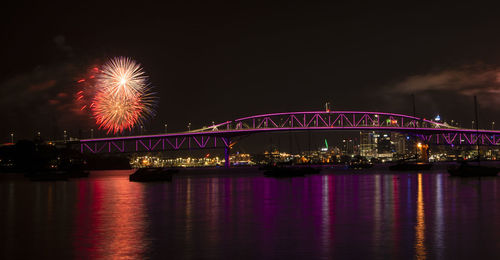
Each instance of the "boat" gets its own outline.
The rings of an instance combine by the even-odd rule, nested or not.
[[[348,168],[353,169],[363,169],[372,168],[373,166],[373,164],[367,161],[352,161],[348,164]]]
[[[450,174],[450,176],[461,177],[471,177],[492,176],[497,176],[500,171],[500,168],[477,165],[471,165],[465,162],[463,162],[457,167],[451,167],[447,170]]]
[[[373,166],[373,164],[372,163],[364,162],[351,162],[350,164],[349,162],[348,168],[353,169],[363,169],[372,168]]]
[[[310,174],[312,170],[308,168],[310,167],[283,167],[277,166],[275,167],[269,167],[265,170],[264,171],[264,176],[269,177],[274,177],[278,178],[283,177],[302,177],[306,175],[304,174]]]
[[[464,161],[458,166],[451,166],[448,170],[450,176],[463,177],[470,177],[491,176],[496,176],[500,170],[500,168],[484,166],[480,165],[480,147],[477,143],[477,165],[471,165]],[[474,96],[474,105],[476,128],[476,134],[480,133],[479,132],[478,110],[477,99],[478,97]]]
[[[316,174],[320,173],[322,169],[318,167],[307,166],[303,167],[299,167],[304,169],[302,169],[305,173],[306,174]]]
[[[415,145],[415,154],[413,158],[409,158],[398,161],[396,164],[389,166],[389,170],[396,171],[413,171],[430,170],[434,164],[428,162],[428,155],[427,151],[428,146],[419,143]],[[413,113],[413,117],[416,118],[416,114],[415,97],[416,96],[412,95]],[[419,147],[421,150],[421,154],[419,157],[418,151]],[[415,128],[416,130],[416,124],[414,124]],[[425,146],[425,150],[423,149]]]
[[[322,169],[320,166],[316,167],[314,167],[309,163],[297,163],[299,164],[283,165],[280,167],[294,168],[298,168],[306,174],[316,174],[320,173]]]
[[[172,179],[172,174],[178,172],[178,169],[170,168],[141,168],[129,176],[129,181],[138,182],[143,182],[164,181],[171,181]]]
[[[88,169],[87,168],[87,162],[82,158],[71,158],[70,157],[69,162],[60,165],[60,169],[65,170],[68,172],[70,178],[84,178],[88,177],[90,173]]]
[[[414,171],[425,170],[429,170],[431,169],[433,165],[432,163],[424,162],[417,162],[401,161],[403,162],[399,162],[396,164],[389,166],[389,170],[396,171]]]
[[[272,169],[276,167],[280,167],[279,165],[275,164],[264,164],[260,166],[259,166],[258,170],[263,171],[271,170]]]
[[[68,172],[66,171],[55,170],[53,171],[38,171],[26,174],[25,176],[28,178],[32,181],[64,181],[68,180],[69,176]]]
[[[68,172],[69,178],[85,178],[89,176],[90,174],[90,172],[86,170],[69,170]]]

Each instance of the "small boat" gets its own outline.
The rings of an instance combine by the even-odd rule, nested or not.
[[[178,169],[168,168],[141,168],[129,176],[129,181],[140,182],[164,181],[171,181],[172,179],[172,174],[178,172]]]
[[[463,177],[470,177],[491,176],[497,176],[498,172],[500,172],[500,168],[492,167],[477,165],[470,165],[464,162],[457,167],[451,167],[447,170],[450,174],[450,176]]]
[[[428,162],[428,154],[421,151],[423,153],[420,157],[418,154],[417,148],[421,148],[423,146],[419,143],[420,144],[416,144],[415,150],[415,154],[413,158],[409,158],[398,161],[396,164],[389,166],[389,170],[396,171],[413,171],[430,170],[434,164]],[[415,96],[412,94],[413,112],[413,117],[416,117]],[[419,157],[423,158],[423,160],[420,160]],[[414,124],[416,130],[417,125]]]
[[[258,170],[265,171],[272,169],[279,166],[271,164],[265,164],[260,166],[259,166]]]
[[[306,175],[304,174],[311,174],[312,170],[307,167],[281,167],[277,166],[277,167],[268,168],[263,172],[264,176],[269,177],[274,177],[278,178],[283,177],[302,177]]]
[[[425,170],[429,170],[431,169],[433,165],[432,163],[422,162],[412,162],[405,161],[389,166],[389,170],[396,171],[412,171]]]
[[[68,173],[69,178],[85,178],[89,176],[90,172],[86,170],[69,170]]]
[[[68,172],[55,170],[56,171],[39,171],[31,173],[24,175],[27,177],[32,181],[64,181],[68,180],[69,176]]]
[[[465,177],[469,177],[492,176],[496,176],[500,170],[500,168],[483,166],[480,165],[480,147],[481,146],[477,145],[477,165],[470,165],[464,161],[457,167],[455,166],[448,169],[450,176]],[[476,132],[478,135],[479,131],[478,110],[477,98],[478,97],[474,96],[474,105],[476,128]]]
[[[304,169],[302,169],[305,173],[306,174],[316,174],[320,173],[322,169],[318,167],[304,166],[306,167],[300,167]]]
[[[373,166],[373,164],[368,162],[351,162],[350,164],[349,162],[348,168],[353,169],[361,169],[372,168]]]

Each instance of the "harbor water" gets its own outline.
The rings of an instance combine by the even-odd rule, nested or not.
[[[500,177],[464,178],[450,178],[444,167],[424,172],[392,172],[384,168],[360,170],[325,169],[319,174],[293,178],[266,178],[255,168],[211,169],[200,170],[192,169],[180,170],[170,182],[142,183],[129,182],[128,176],[133,171],[95,171],[87,178],[53,182],[33,182],[14,174],[0,174],[0,259],[105,259],[114,258],[137,259],[165,258],[172,259],[405,259],[500,259]]]

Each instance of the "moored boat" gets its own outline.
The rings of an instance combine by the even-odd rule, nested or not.
[[[349,162],[348,168],[353,169],[361,169],[372,168],[373,166],[373,164],[369,162],[351,162],[350,164]]]
[[[77,170],[69,170],[68,173],[69,178],[85,178],[89,176],[90,174],[90,172],[88,170],[84,170],[81,169]]]
[[[448,170],[451,176],[464,177],[469,177],[492,176],[496,176],[500,170],[500,168],[484,166],[480,165],[481,155],[480,146],[477,140],[478,144],[476,145],[477,149],[477,165],[471,165],[464,161],[457,167],[450,167]],[[474,104],[476,127],[476,132],[478,135],[479,131],[478,108],[476,95],[474,97]]]
[[[68,172],[64,171],[55,170],[53,171],[38,171],[30,173],[25,175],[27,177],[32,181],[64,181],[68,180],[69,176]]]
[[[305,166],[307,167],[302,167],[305,172],[305,174],[316,174],[320,173],[322,169],[319,167]]]
[[[276,178],[285,177],[302,177],[306,175],[304,174],[311,174],[312,170],[307,167],[283,167],[275,166],[277,167],[268,168],[263,172],[264,176],[269,177],[278,177]]]
[[[431,169],[433,165],[432,163],[422,162],[402,162],[389,166],[389,170],[396,171],[412,171],[425,170],[429,170]]]
[[[129,181],[140,182],[164,181],[171,181],[172,179],[172,174],[178,172],[178,169],[154,168],[141,168],[129,176]]]
[[[463,177],[471,177],[492,176],[497,176],[500,171],[500,168],[484,166],[480,165],[470,165],[466,163],[463,163],[459,165],[461,166],[455,167],[451,167],[447,170],[450,174],[450,176]]]

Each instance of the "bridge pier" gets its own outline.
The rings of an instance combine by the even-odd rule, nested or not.
[[[230,168],[230,156],[229,158],[230,151],[230,147],[226,146],[224,151],[225,161],[225,168]]]

